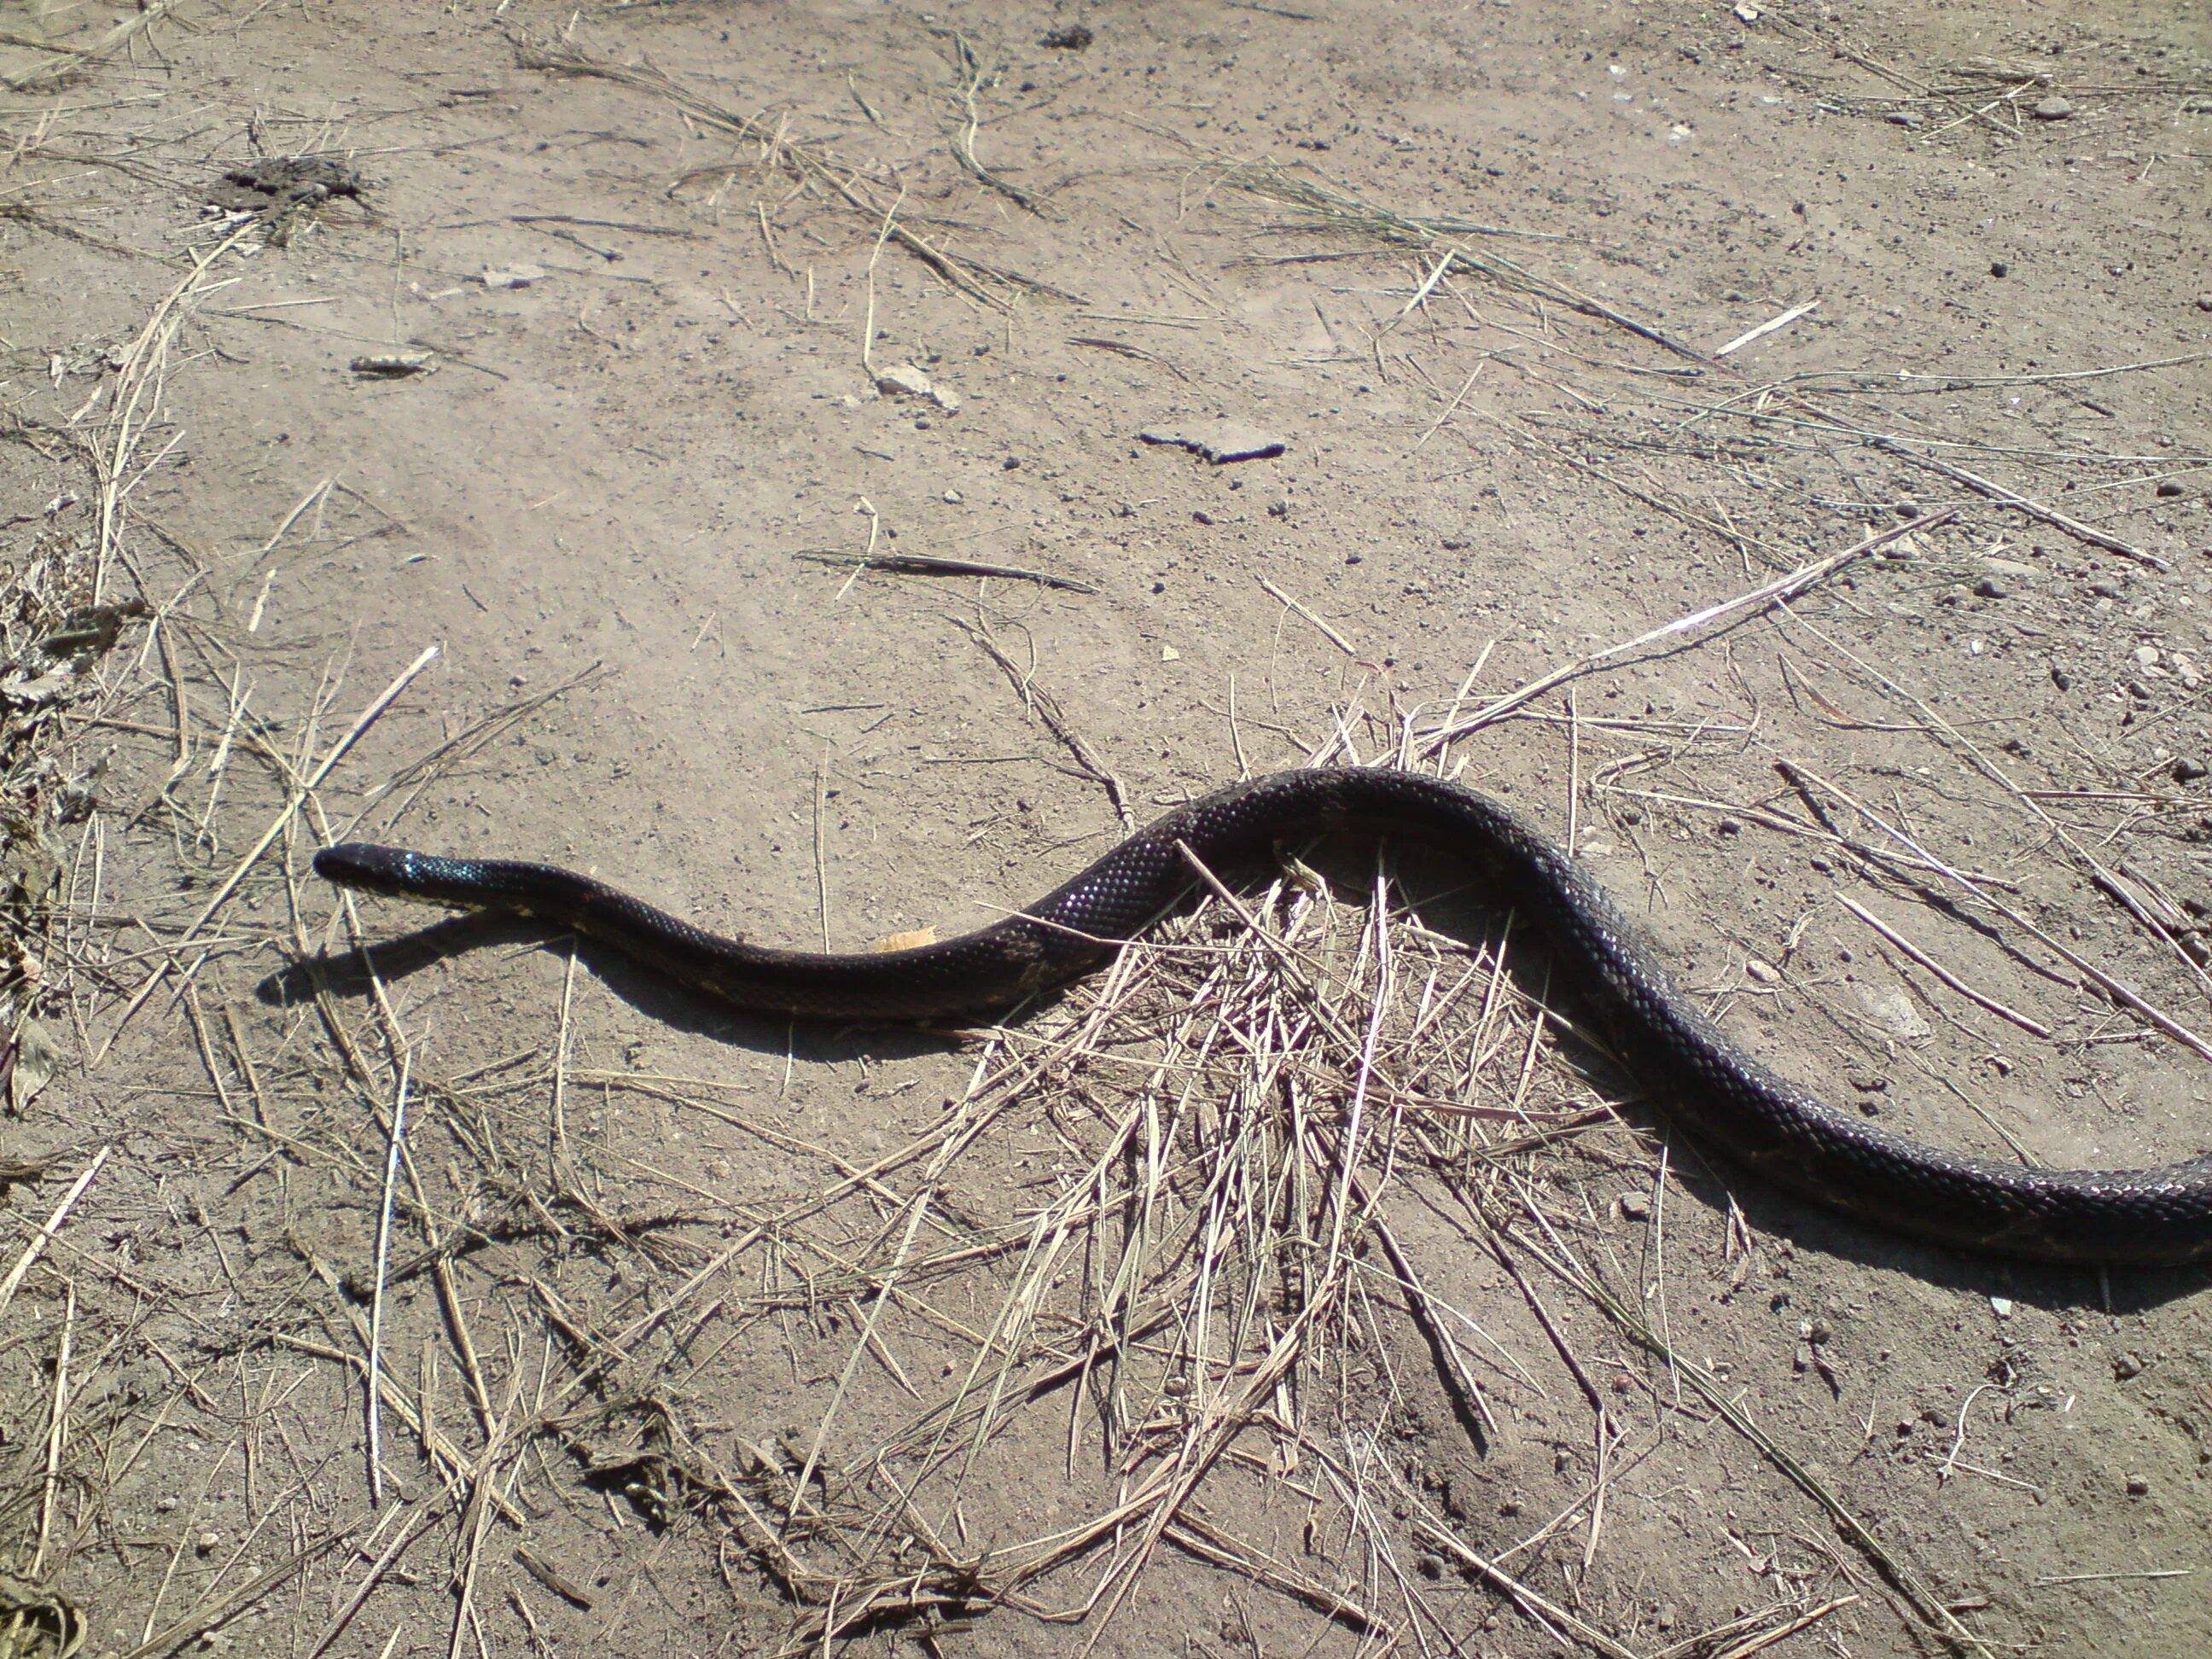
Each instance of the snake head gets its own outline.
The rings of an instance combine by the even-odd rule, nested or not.
[[[449,908],[479,908],[487,902],[484,885],[471,862],[368,843],[343,843],[319,850],[313,860],[316,874],[338,885],[389,897]]]

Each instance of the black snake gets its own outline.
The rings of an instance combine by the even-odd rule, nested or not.
[[[2181,1264],[2212,1255],[2212,1157],[2143,1170],[2065,1170],[2009,1164],[1922,1146],[1826,1104],[1741,1050],[1681,994],[1603,888],[1562,849],[1502,804],[1456,784],[1402,771],[1349,769],[1294,770],[1244,781],[1170,811],[1023,913],[949,940],[876,954],[818,954],[763,948],[706,932],[587,877],[535,863],[441,857],[362,844],[336,845],[316,854],[316,872],[344,886],[446,906],[523,915],[617,950],[690,987],[745,1010],[825,1019],[927,1020],[1003,1008],[1090,971],[1192,888],[1194,859],[1209,866],[1265,851],[1275,841],[1349,830],[1431,843],[1468,860],[1517,917],[1534,923],[1583,993],[1622,1059],[1691,1135],[1780,1187],[1893,1232],[2013,1257],[2098,1264]]]

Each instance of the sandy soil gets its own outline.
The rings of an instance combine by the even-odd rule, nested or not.
[[[562,940],[334,897],[307,860],[344,835],[587,867],[707,922],[805,946],[975,925],[1037,894],[1158,810],[1249,769],[1355,758],[1456,770],[1570,837],[1735,1034],[1826,1094],[1932,1141],[2056,1164],[2139,1164],[2205,1147],[2212,793],[2212,75],[2204,6],[1099,3],[1096,6],[34,3],[3,7],[7,855],[17,1051],[0,1324],[1,1653],[264,1654],[2200,1654],[2212,1648],[2212,1310],[2202,1273],[2040,1272],[1903,1243],[1771,1194],[1665,1129],[1445,865],[1412,864],[1389,904],[1371,848],[1322,849],[1327,885],[1275,874],[1054,1006],[963,1034],[820,1030],[738,1018]],[[1156,438],[1228,431],[1282,449],[1221,464]]]

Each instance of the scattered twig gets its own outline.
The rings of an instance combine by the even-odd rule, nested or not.
[[[210,1596],[191,1612],[171,1623],[143,1642],[118,1656],[116,1659],[151,1659],[216,1627],[332,1549],[349,1540],[360,1528],[356,1525],[338,1528],[301,1547],[229,1593]]]
[[[956,624],[1000,667],[1026,705],[1068,750],[1082,770],[1103,789],[1126,829],[1133,832],[1137,823],[1119,778],[1105,766],[1069,721],[1057,701],[1034,683],[1033,672],[1021,670],[984,629],[963,622]]]
[[[1005,305],[1004,289],[1024,290],[1079,303],[1079,298],[1042,281],[939,248],[894,218],[862,182],[863,172],[817,147],[791,143],[751,119],[720,106],[656,70],[623,66],[598,60],[566,44],[540,44],[517,38],[517,52],[526,67],[607,80],[645,90],[668,100],[700,123],[761,145],[763,167],[787,166],[805,180],[830,191],[872,222],[885,223],[887,238],[915,256],[955,289],[980,301],[997,307]]]
[[[1746,331],[1716,349],[1713,355],[1717,357],[1727,357],[1742,348],[1780,330],[1818,308],[1819,301],[1815,300],[1793,307]]]
[[[248,872],[284,832],[293,818],[337,765],[414,680],[439,655],[439,646],[429,646],[374,699],[304,780],[289,793],[283,805],[259,838],[178,939],[174,948],[179,952],[191,945],[234,894]],[[173,954],[155,967],[86,1064],[88,1070],[96,1069],[128,1024],[166,979],[176,957]]]
[[[2160,571],[2171,569],[2169,561],[1974,473],[1927,453],[1907,442],[1893,437],[1877,435],[1872,439],[1873,446],[1967,487],[1988,499],[2018,510],[2080,539]]]
[[[107,1161],[111,1149],[103,1146],[71,1185],[0,1284],[0,1315],[4,1315],[20,1285],[61,1228],[73,1207]]]
[[[975,143],[981,121],[977,96],[994,78],[985,71],[965,36],[957,30],[934,27],[931,33],[951,42],[958,79],[955,92],[962,119],[950,136],[948,146],[958,163],[979,181],[1030,213],[1042,213],[1035,198],[984,166],[975,154]]]
[[[1947,523],[1956,516],[1956,509],[1942,509],[1870,534],[1842,551],[1813,562],[1750,590],[1692,612],[1629,639],[1577,658],[1493,700],[1474,715],[1420,732],[1419,753],[1430,757],[1540,696],[1618,657],[1661,641],[1680,638],[1724,622],[1735,622],[1792,598],[1849,565],[1907,536]]]
[[[906,553],[854,556],[809,550],[794,556],[811,562],[854,568],[902,574],[969,575],[1030,581],[1051,588],[1091,595],[1100,592],[1096,586],[1071,577],[1015,567],[938,556]]]
[[[1359,653],[1341,633],[1298,600],[1278,586],[1268,578],[1261,577],[1257,580],[1262,590],[1304,620],[1332,644],[1350,658],[1358,660]]]
[[[2043,1040],[2051,1040],[2055,1035],[2050,1027],[1972,988],[1848,895],[1838,894],[1838,901],[1908,957],[1936,976],[1942,983],[1979,1006]]]
[[[371,1507],[381,1507],[383,1490],[380,1372],[393,1205],[405,1132],[411,1053],[403,1054],[399,1079],[391,1121],[374,1251],[374,1274],[364,1370],[367,1449]]]

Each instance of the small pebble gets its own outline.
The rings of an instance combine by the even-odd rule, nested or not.
[[[1622,1194],[1619,1200],[1619,1207],[1623,1218],[1633,1220],[1647,1219],[1651,1207],[1648,1194],[1632,1192]]]
[[[2189,757],[2179,757],[2173,762],[2171,768],[2171,775],[2176,782],[2185,783],[2205,778],[2212,770],[2202,761]]]
[[[1993,1296],[1989,1299],[1993,1312],[1999,1319],[2010,1319],[2014,1311],[2014,1303],[2008,1298]]]
[[[2124,1381],[2140,1376],[2146,1367],[2137,1354],[2131,1351],[2117,1356],[2113,1361],[2113,1370],[2116,1379]]]
[[[2062,692],[2069,690],[2072,683],[2070,674],[2062,666],[2053,665],[2050,671],[2050,677],[2055,688]]]
[[[2168,479],[2160,482],[2156,487],[2154,494],[2160,498],[2178,498],[2185,493],[2184,486],[2175,480]]]
[[[1723,817],[1717,821],[1716,827],[1718,833],[1724,836],[1735,836],[1741,833],[1742,827],[1741,823],[1732,817]]]
[[[2061,96],[2052,95],[2040,100],[2033,106],[2031,112],[2036,119],[2051,122],[2062,121],[2070,118],[2075,112],[2071,101]]]
[[[1755,982],[1770,985],[1775,983],[1780,978],[1778,969],[1765,961],[1753,957],[1746,962],[1746,974]]]
[[[1991,599],[2002,599],[2009,596],[2009,591],[1994,578],[1985,576],[1978,582],[1973,591],[1977,596]]]
[[[1443,1575],[1445,1564],[1442,1557],[1433,1553],[1423,1553],[1417,1558],[1417,1568],[1422,1577],[1431,1581],[1440,1580]]]
[[[2206,293],[2197,295],[2194,302],[2197,308],[2203,312],[2212,313],[2212,293]]]
[[[2150,1489],[2148,1480],[2140,1475],[2128,1477],[2126,1483],[2126,1491],[2129,1496],[2139,1498],[2148,1495]]]
[[[2008,263],[2001,260],[1992,262],[1990,267],[1990,275],[1996,278],[2004,278],[2009,275],[2009,267]]]

